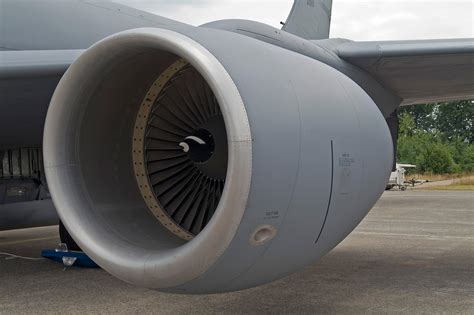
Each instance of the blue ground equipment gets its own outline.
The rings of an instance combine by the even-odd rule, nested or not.
[[[72,266],[86,268],[101,268],[97,264],[92,261],[86,254],[82,252],[63,250],[59,250],[43,250],[41,254],[42,257],[61,263],[67,268]]]

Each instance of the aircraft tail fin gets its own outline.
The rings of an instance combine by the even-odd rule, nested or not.
[[[316,40],[329,38],[332,8],[332,0],[295,0],[293,7],[285,24],[282,29],[285,31],[309,40]]]

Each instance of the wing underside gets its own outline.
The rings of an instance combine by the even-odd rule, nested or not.
[[[341,58],[363,69],[368,72],[386,87],[403,99],[402,105],[406,105],[442,101],[474,99],[474,39],[456,39],[452,40],[401,41],[385,42],[347,42],[338,46],[338,53]]]

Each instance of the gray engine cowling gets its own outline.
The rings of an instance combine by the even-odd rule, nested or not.
[[[98,43],[83,54],[69,69],[58,86],[49,109],[44,136],[45,169],[51,193],[60,217],[80,247],[104,269],[124,281],[145,287],[180,293],[203,293],[233,291],[258,285],[283,277],[315,261],[331,250],[355,228],[382,194],[391,170],[393,150],[389,130],[378,108],[364,91],[347,77],[336,70],[310,58],[237,34],[202,28],[176,29],[138,29],[117,34]]]

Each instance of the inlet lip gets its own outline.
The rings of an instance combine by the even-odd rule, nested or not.
[[[44,151],[45,169],[53,200],[63,222],[81,247],[89,255],[104,269],[125,281],[150,288],[167,288],[179,286],[198,277],[210,269],[230,244],[236,233],[246,208],[250,187],[252,164],[252,140],[249,122],[243,101],[237,88],[230,75],[215,56],[195,40],[178,32],[163,29],[149,28],[142,28],[119,33],[101,41],[88,50],[69,68],[57,88],[48,111],[45,128],[44,141]],[[212,219],[204,230],[190,242],[176,248],[166,250],[148,251],[106,233],[107,228],[99,225],[95,221],[93,205],[81,178],[81,168],[77,152],[77,139],[80,127],[83,96],[77,92],[79,84],[95,76],[100,76],[103,67],[95,66],[97,60],[106,59],[111,50],[120,54],[120,49],[136,49],[141,47],[153,50],[170,52],[186,60],[195,67],[208,83],[220,104],[226,127],[228,139],[228,164],[225,188],[218,207]]]

